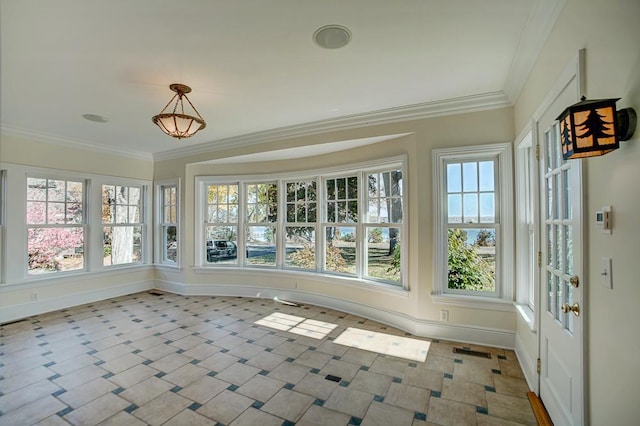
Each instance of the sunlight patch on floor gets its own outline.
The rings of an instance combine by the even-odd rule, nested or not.
[[[375,352],[391,356],[422,362],[426,360],[427,354],[430,346],[430,342],[372,331],[349,327],[338,337],[334,341],[334,343],[342,345]]]
[[[254,322],[254,324],[265,326],[271,328],[317,339],[321,339],[327,336],[331,331],[337,327],[337,324],[329,323],[281,313],[274,313]]]

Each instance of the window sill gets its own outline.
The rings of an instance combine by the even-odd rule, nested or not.
[[[346,286],[400,296],[407,298],[410,292],[398,285],[388,284],[376,281],[362,279],[336,275],[326,274],[309,271],[297,271],[284,269],[249,267],[242,268],[235,266],[218,266],[212,267],[198,266],[193,268],[194,272],[203,274],[214,273],[218,274],[222,271],[251,276],[263,277],[267,274],[280,275],[284,277],[291,277],[295,279],[306,280],[318,280],[325,281],[331,284]]]
[[[134,272],[149,271],[153,271],[153,266],[148,264],[138,264],[134,265],[130,264],[125,266],[113,266],[92,271],[83,270],[49,274],[37,275],[32,275],[20,281],[16,281],[0,284],[0,293],[5,292],[58,284],[87,280],[87,279],[100,278],[132,273]]]
[[[491,310],[509,312],[515,312],[514,302],[501,299],[479,296],[456,295],[448,294],[432,294],[432,299],[435,304],[442,304],[469,308]]]
[[[514,304],[517,311],[523,320],[527,325],[532,333],[536,333],[535,320],[535,313],[529,306],[525,305],[518,304]]]
[[[162,263],[158,264],[153,264],[153,265],[156,270],[171,272],[180,272],[184,269],[180,266],[178,265],[166,264]]]

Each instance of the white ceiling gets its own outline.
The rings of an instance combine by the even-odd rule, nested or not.
[[[514,102],[564,0],[123,0],[0,0],[1,132],[60,143],[139,155],[171,156],[189,150],[221,148],[329,128],[503,106]],[[178,141],[162,133],[151,121],[173,95],[168,86],[176,81],[193,87],[189,97],[208,124],[194,138]],[[352,33],[352,43],[338,50],[321,49],[311,40],[315,30],[330,23],[348,27]],[[107,117],[108,123],[94,123],[81,118],[86,113]]]

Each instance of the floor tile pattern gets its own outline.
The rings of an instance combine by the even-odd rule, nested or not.
[[[234,297],[185,296],[142,292],[32,317],[0,327],[0,425],[259,425],[263,426],[326,425],[536,425],[526,396],[527,386],[514,351],[419,338],[372,320],[316,306],[288,306],[270,300]],[[409,337],[431,342],[424,363],[337,344],[333,341],[349,327],[397,336]],[[268,327],[254,323],[276,312],[335,325],[323,338]],[[454,346],[491,353],[491,360],[453,352]]]

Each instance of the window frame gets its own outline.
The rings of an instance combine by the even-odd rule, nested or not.
[[[147,205],[148,193],[148,186],[136,182],[126,183],[120,183],[102,182],[99,186],[99,190],[101,198],[100,208],[101,214],[101,226],[103,235],[102,248],[104,252],[104,229],[110,227],[112,230],[116,228],[134,228],[134,233],[136,227],[140,227],[140,261],[135,261],[115,264],[103,265],[104,268],[108,269],[127,266],[134,266],[148,263],[149,254],[147,253],[150,251],[148,243]],[[130,222],[130,218],[129,209],[132,204],[121,204],[115,203],[116,206],[127,205],[127,217],[126,222],[117,222],[114,218],[114,222],[105,222],[102,218],[102,211],[104,204],[102,197],[103,191],[105,186],[126,187],[129,195],[131,188],[139,189],[140,193],[138,204],[139,204],[138,222]]]
[[[537,142],[534,143],[534,133],[533,128],[527,127],[515,145],[516,195],[516,269],[517,277],[516,302],[519,308],[523,310],[528,321],[533,325],[533,319],[537,301],[537,285],[539,278],[538,256],[541,251],[538,232],[539,192],[539,164],[538,157],[539,147]]]
[[[196,226],[196,238],[194,238],[196,245],[194,252],[195,256],[195,265],[206,267],[232,267],[236,268],[242,264],[243,258],[241,254],[244,250],[244,239],[239,238],[244,229],[242,225],[243,221],[242,201],[244,196],[244,186],[242,181],[238,179],[233,179],[207,180],[199,177],[195,179],[202,182],[199,189],[199,195],[196,202],[196,220],[202,227],[199,233]],[[202,202],[207,198],[208,186],[212,185],[219,186],[224,185],[228,186],[233,185],[237,186],[237,195],[238,199],[237,210],[237,218],[235,222],[210,222],[208,219],[208,208],[210,204],[207,202]],[[236,262],[230,264],[229,262],[218,264],[208,261],[207,257],[206,240],[204,236],[210,226],[236,227],[236,249],[237,253]],[[226,206],[230,205],[227,201]]]
[[[180,178],[157,181],[155,185],[156,226],[155,239],[156,240],[154,256],[155,264],[171,268],[176,268],[180,269],[182,256],[181,255],[182,248],[181,245],[181,200],[180,196],[181,182]],[[164,210],[165,204],[164,190],[170,188],[175,188],[175,222],[169,222],[165,220],[165,214]],[[165,242],[166,229],[172,226],[176,228],[176,240],[177,244],[176,259],[175,263],[167,258],[167,248]]]
[[[194,269],[202,272],[220,268],[228,268],[248,270],[255,269],[268,269],[282,272],[314,274],[387,287],[394,289],[408,290],[407,273],[408,255],[401,258],[400,281],[396,282],[365,276],[364,253],[365,232],[364,219],[366,213],[363,208],[367,199],[362,190],[358,190],[358,221],[346,225],[358,228],[357,233],[357,254],[356,274],[342,274],[324,270],[325,254],[325,236],[322,234],[327,224],[324,204],[325,200],[325,178],[329,179],[342,176],[357,176],[358,188],[369,173],[399,169],[402,173],[402,199],[403,217],[402,222],[394,225],[401,228],[402,242],[402,253],[408,253],[409,240],[408,235],[408,204],[407,159],[405,155],[354,164],[347,167],[338,167],[332,166],[302,172],[274,173],[259,175],[219,176],[195,176],[196,198],[196,223],[204,225],[195,226],[194,251],[196,259]],[[278,215],[276,236],[277,244],[277,252],[276,266],[268,266],[246,265],[244,247],[238,244],[238,260],[243,259],[236,264],[211,264],[204,261],[204,248],[205,232],[202,226],[206,226],[206,193],[208,185],[238,184],[241,189],[239,211],[244,215],[246,210],[244,193],[247,183],[270,183],[277,182],[278,188]],[[298,222],[292,223],[286,222],[286,183],[312,180],[316,182],[316,222],[308,226],[315,226],[315,268],[308,269],[285,266],[285,226],[301,226]],[[239,219],[239,233],[245,232],[246,219],[243,217]]]
[[[281,218],[283,222],[283,231],[281,248],[283,252],[281,257],[282,261],[282,269],[294,271],[313,272],[318,272],[318,257],[321,251],[319,246],[318,229],[318,223],[321,218],[318,217],[321,211],[318,204],[323,201],[319,199],[320,193],[320,187],[322,184],[317,177],[312,178],[299,178],[283,179],[281,184],[283,193],[279,198],[280,204]],[[287,248],[287,228],[297,228],[313,228],[314,236],[313,246],[314,254],[314,263],[312,268],[306,268],[288,265],[286,252]],[[308,191],[305,187],[305,196],[304,200],[306,221],[302,222],[297,220],[297,212],[295,212],[295,221],[288,221],[288,205],[292,203],[288,199],[288,184],[298,184],[302,182],[313,182],[315,189],[315,200],[309,200]],[[308,220],[309,216],[309,211],[311,203],[315,204],[315,220],[312,222]],[[298,197],[294,197],[294,207],[299,201]]]
[[[24,180],[24,214],[23,218],[24,234],[24,240],[26,252],[23,269],[24,275],[27,280],[59,277],[61,276],[77,274],[89,271],[89,259],[87,255],[87,250],[90,239],[89,214],[89,205],[90,183],[88,178],[74,174],[61,174],[48,172],[40,170],[29,170],[25,173]],[[29,229],[55,229],[57,228],[77,228],[82,230],[82,239],[83,263],[82,268],[73,269],[64,271],[58,271],[39,273],[32,273],[29,267]],[[28,195],[28,185],[29,179],[37,179],[65,181],[65,198],[64,203],[67,204],[66,186],[68,182],[78,182],[82,184],[82,195],[81,199],[82,213],[80,222],[72,223],[49,223],[47,218],[46,223],[38,223],[30,224],[28,221],[28,203],[34,200],[29,200]],[[45,198],[44,203],[48,207],[49,200]]]
[[[278,230],[281,219],[282,211],[280,205],[282,185],[278,180],[270,179],[261,179],[257,180],[246,180],[240,183],[242,190],[240,194],[242,198],[239,202],[238,208],[239,212],[239,219],[237,253],[239,265],[249,268],[265,268],[272,269],[279,268],[283,257],[279,255],[281,247]],[[248,230],[253,227],[272,227],[276,228],[275,239],[275,258],[273,264],[267,264],[263,265],[250,263],[248,256]],[[248,199],[249,195],[249,186],[259,186],[262,185],[266,186],[267,196],[267,201],[262,203],[254,202],[250,203]],[[262,222],[249,222],[249,206],[252,205],[256,206],[263,203],[267,209],[265,216],[266,220]],[[268,198],[270,185],[275,185],[276,195],[276,221],[269,221],[269,202]],[[239,241],[242,234],[242,243]]]
[[[433,177],[434,237],[434,279],[432,297],[435,303],[508,311],[513,311],[514,283],[514,254],[513,202],[512,143],[496,143],[461,147],[434,149],[432,153]],[[448,243],[447,230],[449,226],[446,215],[447,209],[446,164],[449,162],[480,161],[486,159],[495,159],[498,165],[493,169],[496,176],[495,183],[500,201],[496,203],[496,220],[500,220],[496,230],[500,238],[496,247],[496,293],[487,294],[483,292],[457,291],[448,288],[447,270]],[[477,223],[475,227],[481,227],[483,223]]]

